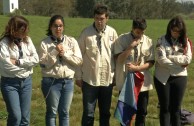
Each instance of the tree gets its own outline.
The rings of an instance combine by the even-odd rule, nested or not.
[[[160,12],[161,16],[162,19],[167,19],[172,17],[173,16],[177,13],[179,12],[178,4],[177,4],[176,0],[162,0],[160,1],[161,3],[161,14]]]
[[[74,4],[74,0],[19,0],[19,7],[22,12],[26,14],[35,15],[52,16],[50,15],[56,14],[60,14],[64,16],[68,16],[72,13],[72,9],[75,9],[71,7],[75,5],[72,4]]]
[[[128,18],[132,19],[136,17],[143,17],[147,19],[154,19],[158,18],[163,19],[168,19],[177,14],[188,15],[188,16],[194,12],[194,3],[192,2],[180,2],[176,2],[176,0],[19,0],[19,7],[20,11],[24,14],[33,15],[37,15],[50,16],[54,14],[61,14],[62,16],[79,17],[83,17],[88,18],[93,17],[93,9],[96,4],[101,3],[107,5],[110,11],[110,18]],[[0,8],[2,11],[2,0],[0,0]]]
[[[95,3],[95,1],[93,0],[77,0],[76,10],[77,10],[79,16],[87,18],[85,17],[89,18],[87,17],[93,17],[93,10]]]
[[[181,11],[185,14],[189,14],[193,12],[194,12],[194,3],[190,1],[186,1],[188,2],[182,2],[181,4],[181,8],[182,10]]]
[[[111,0],[113,1],[109,3],[110,7],[110,9],[112,12],[113,13],[114,13],[116,18],[129,18],[130,6],[131,3],[129,2],[132,0]]]
[[[3,0],[0,0],[0,14],[3,14]]]

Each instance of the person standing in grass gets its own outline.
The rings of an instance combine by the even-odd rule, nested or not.
[[[42,72],[42,83],[41,87],[46,103],[46,126],[56,126],[56,119],[58,113],[59,121],[59,126],[69,126],[69,111],[73,96],[74,86],[73,79],[76,67],[82,64],[82,56],[77,41],[72,37],[63,34],[65,24],[64,23],[64,18],[60,15],[55,15],[51,17],[48,27],[47,34],[48,37],[42,40],[39,53],[41,70]]]
[[[116,41],[115,40],[114,48],[114,52],[116,60],[116,86],[119,91],[121,91],[126,77],[128,72],[134,73],[139,72],[143,74],[142,81],[144,79],[143,84],[140,88],[140,92],[138,96],[137,107],[135,126],[145,126],[145,120],[147,113],[147,109],[149,97],[149,90],[153,89],[152,82],[152,76],[149,70],[154,64],[155,60],[154,59],[154,48],[152,40],[147,36],[144,33],[147,27],[146,20],[142,18],[137,18],[133,20],[131,32],[120,35]]]
[[[163,126],[181,126],[180,117],[180,112],[182,100],[183,98],[187,83],[187,68],[188,64],[190,64],[192,60],[192,50],[191,52],[192,47],[190,42],[186,35],[186,28],[185,24],[183,20],[180,16],[176,16],[169,21],[167,28],[166,34],[158,39],[156,47],[156,60],[154,77],[154,81],[155,87],[157,92],[160,105],[160,125]]]
[[[4,32],[1,37],[0,40],[0,61],[1,87],[2,95],[5,102],[8,114],[7,122],[7,126],[29,126],[30,124],[30,109],[31,105],[32,85],[32,79],[33,67],[38,64],[39,60],[38,55],[31,39],[28,35],[29,29],[29,21],[25,18],[22,16],[14,16],[9,20]]]
[[[76,71],[76,84],[82,89],[83,99],[83,109],[82,122],[82,126],[94,126],[94,117],[96,105],[97,101],[98,101],[99,112],[100,116],[99,123],[100,126],[110,126],[109,121],[111,116],[110,111],[112,92],[113,87],[112,80],[113,82],[114,63],[113,52],[113,44],[116,38],[118,37],[116,31],[111,27],[106,24],[109,18],[109,12],[107,6],[103,5],[96,5],[94,11],[94,23],[88,27],[83,30],[78,40],[79,45],[82,53],[83,59],[83,64],[80,69]]]

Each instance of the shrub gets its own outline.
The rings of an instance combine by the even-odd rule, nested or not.
[[[8,14],[8,16],[13,17],[11,16],[22,15],[22,13],[20,9],[15,9],[14,11]]]

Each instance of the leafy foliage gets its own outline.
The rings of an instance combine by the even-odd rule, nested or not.
[[[51,16],[55,14],[60,14],[66,17],[78,17],[91,18],[93,15],[93,7],[97,4],[101,3],[106,5],[109,7],[110,11],[110,18],[118,18],[125,19],[123,18],[132,19],[136,17],[139,16],[143,17],[147,19],[168,19],[178,14],[185,15],[186,15],[186,19],[187,18],[193,19],[192,13],[194,13],[194,3],[190,1],[185,1],[177,2],[177,0],[19,0],[19,9],[21,10],[22,14],[32,15]],[[0,0],[0,14],[2,14],[3,6],[3,0]]]

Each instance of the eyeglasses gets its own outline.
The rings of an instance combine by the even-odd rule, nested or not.
[[[171,30],[173,33],[177,33],[180,34],[181,32],[181,30],[177,30],[173,29]]]
[[[63,26],[64,25],[60,25],[54,24],[53,27],[56,28],[62,28]]]
[[[95,21],[101,21],[101,22],[105,20],[106,18],[107,17],[102,17],[96,16],[94,17]]]

